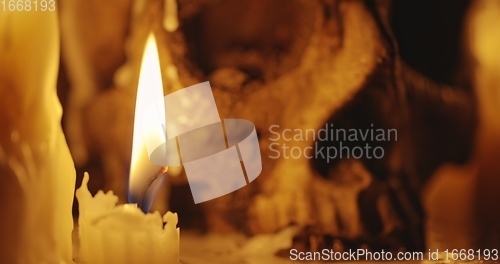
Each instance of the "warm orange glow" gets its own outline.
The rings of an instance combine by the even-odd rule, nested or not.
[[[131,164],[129,183],[129,193],[136,196],[140,191],[145,180],[151,176],[149,170],[151,166],[145,143],[146,137],[148,141],[155,140],[161,140],[165,138],[165,133],[160,129],[150,127],[144,124],[160,124],[164,123],[165,117],[163,99],[163,89],[160,64],[156,40],[153,34],[150,34],[146,42],[139,78],[135,111]],[[150,107],[153,103],[157,103],[157,108],[156,115],[152,116],[143,114],[147,107]]]

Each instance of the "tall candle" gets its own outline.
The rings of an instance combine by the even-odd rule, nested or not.
[[[5,0],[6,6],[0,4],[0,152],[0,198],[2,205],[0,220],[0,263],[72,263],[72,244],[71,233],[73,228],[72,207],[75,179],[74,165],[60,124],[62,111],[56,92],[56,86],[59,58],[59,37],[56,1],[47,1],[49,7],[43,11],[32,6],[31,11],[19,11],[20,5],[16,5],[14,11],[9,11],[9,2]]]

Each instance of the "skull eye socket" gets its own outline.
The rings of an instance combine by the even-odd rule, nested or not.
[[[181,15],[182,23],[181,28],[188,46],[188,55],[193,65],[205,75],[209,76],[218,69],[225,68],[232,68],[244,73],[249,80],[268,81],[274,79],[297,66],[313,32],[317,8],[313,1],[285,0],[226,0],[202,4],[202,0],[197,11],[185,16]],[[180,6],[182,13],[182,2]]]

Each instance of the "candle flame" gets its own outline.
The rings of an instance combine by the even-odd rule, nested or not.
[[[159,58],[156,40],[153,34],[150,34],[147,39],[143,56],[139,78],[135,110],[133,136],[132,151],[129,182],[129,197],[137,197],[141,192],[150,177],[158,170],[158,166],[153,165],[150,161],[146,146],[146,141],[165,141],[165,133],[164,129],[165,117],[163,95],[163,88]],[[155,108],[154,115],[143,113],[148,109]]]

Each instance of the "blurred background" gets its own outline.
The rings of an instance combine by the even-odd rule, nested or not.
[[[63,107],[63,126],[77,170],[77,187],[86,170],[91,174],[91,190],[113,190],[125,203],[127,196],[127,178],[130,161],[135,97],[141,57],[147,35],[153,31],[158,42],[165,94],[201,82],[210,81],[221,116],[247,119],[255,123],[260,141],[263,171],[259,179],[238,192],[195,206],[182,168],[170,168],[168,179],[156,198],[153,210],[179,212],[179,227],[204,232],[258,234],[273,233],[291,225],[298,225],[302,230],[295,235],[294,246],[307,248],[332,247],[333,241],[341,241],[345,247],[387,248],[391,250],[434,248],[498,248],[500,244],[500,164],[500,120],[497,116],[500,103],[500,30],[500,2],[493,0],[275,0],[134,0],[74,0],[59,2],[61,38],[61,64],[58,82],[58,94]],[[269,159],[269,127],[275,124],[283,128],[314,129],[323,128],[326,122],[342,128],[366,128],[373,124],[382,128],[397,128],[399,139],[384,146],[386,157],[380,160],[337,160],[330,163],[320,159]],[[315,144],[310,141],[297,143],[306,146]],[[333,147],[337,142],[319,142]]]

